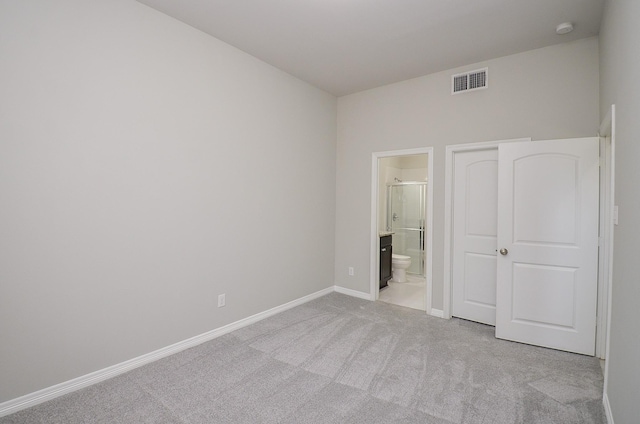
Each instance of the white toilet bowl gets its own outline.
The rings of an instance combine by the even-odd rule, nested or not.
[[[407,281],[406,276],[406,270],[411,264],[411,257],[404,255],[392,254],[392,269],[393,281],[396,282],[402,283]]]

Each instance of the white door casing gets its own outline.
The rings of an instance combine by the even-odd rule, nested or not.
[[[341,292],[374,301],[379,298],[379,251],[378,206],[379,198],[379,162],[380,158],[423,154],[427,156],[427,180],[425,238],[425,248],[426,262],[425,269],[426,287],[425,294],[426,314],[442,317],[442,312],[432,307],[433,298],[432,294],[433,290],[432,284],[433,242],[432,230],[433,226],[433,175],[434,151],[433,147],[410,149],[372,153],[371,200],[370,257],[370,292],[366,293],[340,288]]]
[[[594,355],[596,319],[598,246],[599,156],[598,138],[573,139],[503,144],[499,146],[498,197],[498,249],[506,249],[505,254],[497,256],[497,282],[496,337],[516,341],[589,355]]]
[[[495,147],[490,149],[465,151],[456,153],[453,159],[453,185],[452,236],[453,240],[452,257],[452,315],[458,317],[495,326],[496,281],[497,212],[498,180],[498,149]]]

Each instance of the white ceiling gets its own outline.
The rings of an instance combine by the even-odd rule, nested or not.
[[[333,94],[339,96],[464,65],[598,34],[604,0],[137,0],[205,32],[301,79]],[[556,35],[555,26],[566,21],[574,22],[575,30],[568,35]]]

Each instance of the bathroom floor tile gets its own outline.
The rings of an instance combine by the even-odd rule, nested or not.
[[[407,282],[403,283],[399,283],[392,280],[388,281],[388,286],[380,290],[379,300],[388,303],[420,310],[426,310],[425,298],[426,284],[425,279],[417,276],[407,275]]]

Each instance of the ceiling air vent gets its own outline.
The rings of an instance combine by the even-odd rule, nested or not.
[[[488,68],[483,68],[483,69],[472,71],[466,73],[458,74],[452,76],[452,94],[487,88],[488,84]]]

